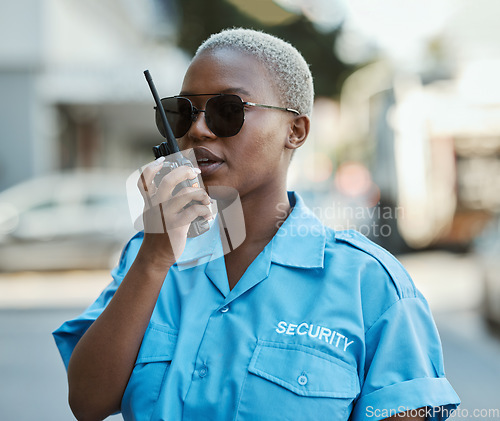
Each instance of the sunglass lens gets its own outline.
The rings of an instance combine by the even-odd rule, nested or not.
[[[219,137],[230,137],[236,135],[240,130],[244,121],[244,106],[240,97],[235,95],[221,95],[210,98],[206,104],[206,124],[213,133]]]
[[[185,98],[176,98],[172,97],[170,98],[165,98],[161,100],[168,121],[176,138],[179,138],[185,135],[191,126],[192,118],[192,107],[190,101]],[[165,138],[165,132],[161,118],[160,112],[157,109],[156,114],[156,123],[159,131]]]

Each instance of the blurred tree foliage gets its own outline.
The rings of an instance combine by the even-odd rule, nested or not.
[[[334,54],[334,44],[338,31],[333,31],[326,33],[319,32],[307,18],[300,16],[288,24],[269,26],[241,12],[235,6],[224,0],[176,0],[179,14],[179,31],[177,40],[179,47],[191,54],[195,52],[200,43],[212,34],[229,27],[244,27],[258,29],[277,36],[293,44],[303,55],[310,65],[314,78],[316,96],[326,96],[334,98],[339,95],[342,84],[345,79],[354,69],[340,61]]]

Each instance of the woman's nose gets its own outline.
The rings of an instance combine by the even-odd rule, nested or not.
[[[206,123],[206,110],[197,110],[196,114],[194,114],[191,126],[187,134],[192,137],[196,139],[197,138],[217,138],[208,127]],[[203,116],[200,114],[203,113]]]

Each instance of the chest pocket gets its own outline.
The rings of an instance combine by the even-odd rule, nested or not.
[[[122,404],[121,411],[124,419],[137,421],[148,420],[150,419],[158,399],[162,385],[164,381],[173,358],[177,342],[177,334],[178,332],[167,327],[151,322],[145,332],[135,365],[122,399]]]
[[[357,373],[355,369],[343,361],[317,350],[297,344],[287,344],[259,341],[251,359],[246,380],[242,392],[236,420],[333,420],[347,420],[351,411],[353,401],[360,391]]]

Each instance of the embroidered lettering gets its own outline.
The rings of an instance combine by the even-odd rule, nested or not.
[[[353,344],[355,340],[351,340],[346,336],[339,333],[335,330],[330,329],[330,328],[318,325],[310,324],[303,322],[299,324],[290,323],[285,321],[280,321],[275,330],[277,334],[284,334],[292,336],[297,335],[303,336],[306,335],[312,339],[325,342],[337,348],[341,349],[345,352],[349,346]]]
[[[276,330],[277,333],[281,334],[285,332],[286,330],[287,323],[284,321],[280,321],[278,324],[278,328]]]
[[[306,335],[307,333],[308,324],[306,323],[302,323],[298,325],[297,330],[297,334],[300,335]],[[307,328],[305,330],[301,330],[302,326],[303,327]]]

